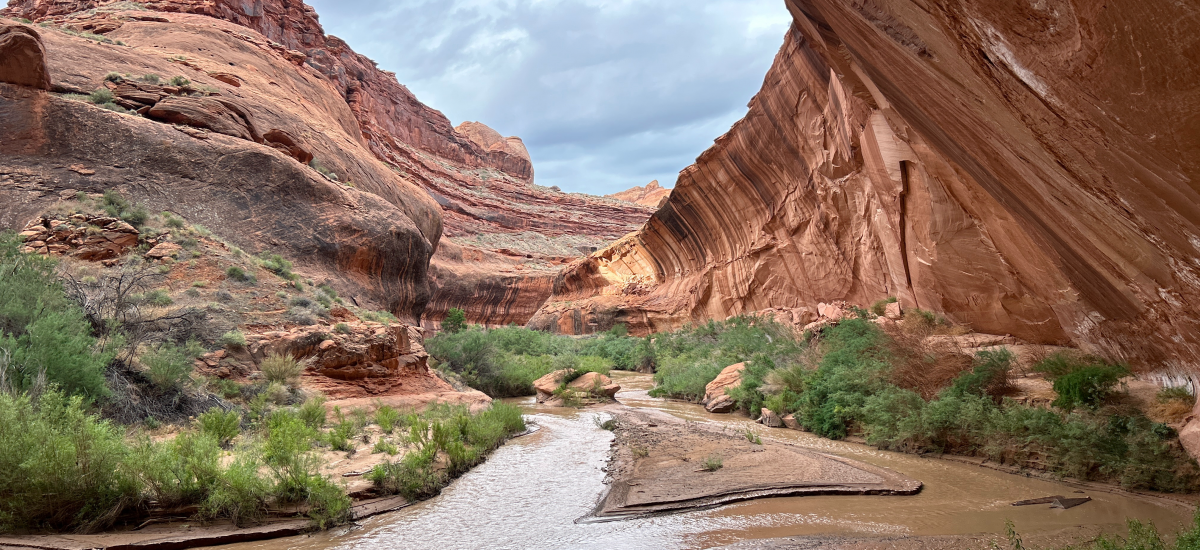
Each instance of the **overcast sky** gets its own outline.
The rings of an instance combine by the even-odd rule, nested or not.
[[[533,158],[537,184],[588,193],[605,195],[657,179],[665,186],[673,186],[677,174],[745,113],[747,103],[759,89],[791,20],[782,0],[308,0],[317,10],[326,32],[346,40],[356,51],[376,60],[381,68],[394,72],[423,102],[443,112],[456,125],[466,120],[479,120],[502,134],[522,137]]]

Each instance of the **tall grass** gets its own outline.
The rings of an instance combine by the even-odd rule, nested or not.
[[[509,437],[526,429],[519,407],[494,401],[491,407],[473,416],[465,407],[440,406],[432,408],[424,414],[411,414],[406,423],[411,427],[409,443],[416,447],[398,462],[387,462],[375,467],[368,477],[381,492],[401,495],[410,500],[416,500],[435,495],[450,481],[486,459],[488,455]],[[436,468],[438,456],[444,457],[445,469]]]

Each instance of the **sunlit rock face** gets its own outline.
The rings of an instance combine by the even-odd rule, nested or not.
[[[569,332],[591,332],[622,321],[639,333],[774,307],[801,307],[842,300],[863,305],[895,295],[903,306],[936,311],[985,333],[1010,334],[1034,342],[1076,345],[1145,367],[1192,368],[1200,364],[1196,313],[1200,300],[1200,22],[1195,5],[1165,0],[1114,3],[1097,0],[1017,2],[927,0],[787,0],[795,22],[747,115],[681,174],[668,202],[635,234],[568,267],[555,284],[554,295],[529,324]]]

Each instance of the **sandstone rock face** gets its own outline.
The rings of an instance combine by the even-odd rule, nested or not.
[[[167,122],[208,129],[215,132],[247,140],[253,141],[256,134],[251,124],[223,102],[211,98],[169,97],[159,102],[149,109],[147,115],[151,118]]]
[[[1193,54],[1198,25],[1189,6],[1165,0],[1118,4],[1096,0],[1045,3],[788,0],[795,22],[748,114],[682,173],[667,204],[635,235],[566,269],[552,299],[530,324],[558,327],[558,318],[599,314],[650,330],[775,307],[801,307],[841,300],[864,306],[891,295],[902,305],[935,311],[981,332],[1012,335],[1033,343],[1072,344],[1143,367],[1194,370],[1200,366],[1200,269],[1192,260],[1200,253],[1200,86],[1196,83],[1200,62]]]
[[[740,386],[742,373],[746,367],[746,363],[738,363],[724,368],[718,376],[705,387],[705,396],[702,402],[708,412],[717,413],[728,413],[733,411],[736,406],[735,402],[726,393],[726,389]]]
[[[25,26],[0,24],[0,82],[4,82],[41,89],[49,89],[51,83],[49,73],[46,68],[45,53],[40,35],[34,29]]]
[[[607,198],[629,202],[651,207],[658,208],[665,204],[665,200],[669,197],[671,190],[662,188],[657,180],[655,180],[644,186],[636,187],[620,192],[614,194],[606,195]]]

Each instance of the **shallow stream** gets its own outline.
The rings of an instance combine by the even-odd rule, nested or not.
[[[540,429],[505,445],[481,465],[446,488],[440,496],[408,508],[367,520],[357,527],[308,536],[229,546],[240,549],[347,549],[356,548],[449,550],[462,548],[631,549],[712,548],[747,540],[808,535],[959,535],[1003,532],[1005,521],[1011,518],[1021,533],[1057,532],[1092,525],[1118,533],[1128,517],[1151,521],[1169,531],[1190,520],[1191,510],[1185,506],[1133,495],[1086,491],[1095,500],[1068,510],[1054,510],[1044,506],[1011,507],[1012,501],[1054,495],[1079,496],[1075,486],[1013,475],[966,464],[876,450],[868,446],[822,439],[800,431],[764,428],[741,416],[709,414],[697,405],[651,398],[645,392],[651,385],[650,375],[614,372],[614,377],[625,389],[616,397],[625,405],[659,409],[688,420],[720,423],[739,433],[750,428],[766,439],[792,442],[830,453],[884,466],[924,482],[924,490],[917,496],[823,496],[762,499],[714,509],[652,518],[598,523],[575,523],[590,512],[606,488],[603,482],[612,434],[599,428],[595,420],[604,413],[540,407],[531,398],[513,401],[526,407],[528,421]]]

